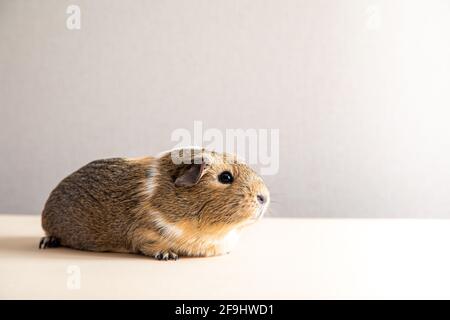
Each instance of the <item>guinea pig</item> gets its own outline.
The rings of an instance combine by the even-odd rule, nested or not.
[[[242,228],[260,219],[269,205],[270,197],[268,189],[260,176],[246,164],[238,160],[236,156],[199,149],[190,148],[166,152],[156,157],[128,158],[114,158],[93,161],[63,179],[50,194],[42,213],[42,226],[46,234],[40,241],[39,248],[63,246],[82,250],[137,253],[163,260],[176,259],[180,256],[212,256],[228,253],[236,243]]]

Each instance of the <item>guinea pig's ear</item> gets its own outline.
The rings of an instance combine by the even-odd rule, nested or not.
[[[206,167],[206,166],[205,162],[203,162],[199,164],[192,164],[189,169],[186,170],[182,175],[177,178],[176,177],[175,184],[177,186],[188,186],[186,187],[192,186],[198,183],[198,182],[202,176]]]

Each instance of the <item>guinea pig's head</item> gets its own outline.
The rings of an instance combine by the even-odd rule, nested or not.
[[[188,219],[197,223],[202,226],[210,225],[236,227],[247,225],[260,219],[270,204],[270,194],[265,184],[260,176],[246,164],[238,160],[236,156],[208,151],[201,149],[184,149],[165,153],[157,159],[158,163],[154,177],[156,185],[153,192],[152,201],[153,206],[167,218],[174,222]]]

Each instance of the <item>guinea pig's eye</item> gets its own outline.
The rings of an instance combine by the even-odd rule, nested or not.
[[[234,180],[232,175],[229,171],[225,171],[221,173],[220,173],[218,177],[219,182],[223,183],[224,184],[231,184],[233,181]]]

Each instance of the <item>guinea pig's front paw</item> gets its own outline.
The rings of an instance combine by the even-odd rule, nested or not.
[[[171,260],[176,260],[178,259],[178,255],[175,253],[171,251],[160,251],[156,253],[155,252],[154,258],[158,260],[166,260],[164,261]]]

